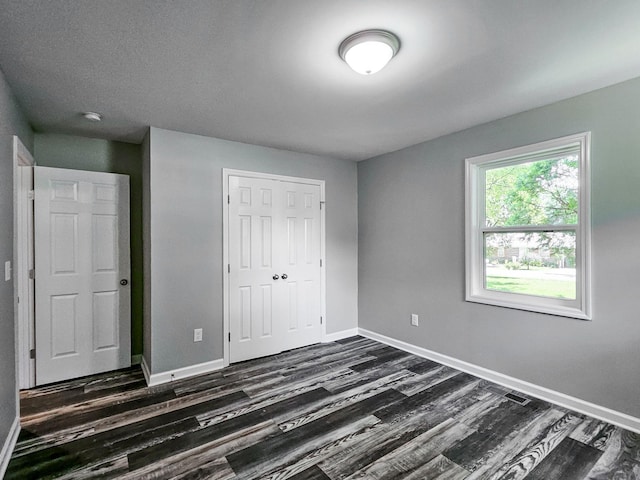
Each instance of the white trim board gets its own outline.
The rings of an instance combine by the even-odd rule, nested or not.
[[[156,374],[152,374],[143,355],[134,355],[132,358],[132,365],[140,364],[144,376],[148,386],[153,386],[192,376],[208,373],[225,367],[224,359],[220,359],[200,364],[160,373]],[[327,343],[359,335],[358,328],[354,328],[324,335],[322,343]]]
[[[146,362],[144,355],[141,358],[140,366],[144,376],[146,382],[149,387],[150,385],[151,380],[150,377],[151,377],[150,370]]]
[[[141,362],[141,367],[148,386],[154,386],[185,378],[212,372],[223,368],[224,364],[223,359],[219,359],[212,361],[167,371],[154,374],[152,375],[143,355]]]
[[[543,387],[473,364],[392,338],[366,329],[359,328],[358,333],[363,336],[454,368],[484,379],[552,403],[635,432],[640,434],[640,418],[636,417],[601,406]]]
[[[30,350],[35,348],[34,289],[34,281],[27,272],[34,267],[33,238],[33,198],[30,193],[33,189],[33,167],[35,163],[31,154],[17,136],[13,136],[13,179],[14,239],[13,248],[14,306],[15,312],[14,317],[16,333],[15,340],[16,366],[16,379],[21,389],[35,387],[35,360],[31,358]],[[20,401],[17,393],[16,400]],[[21,301],[17,302],[18,297]]]
[[[10,459],[14,449],[17,442],[20,430],[20,425],[19,418],[20,417],[16,416],[0,453],[0,478],[4,478],[4,475],[8,466]]]
[[[322,340],[322,343],[328,343],[358,335],[359,333],[358,328],[352,328],[354,329],[349,329],[331,333],[325,334]]]

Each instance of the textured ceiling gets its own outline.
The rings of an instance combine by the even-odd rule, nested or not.
[[[185,132],[353,160],[364,159],[548,103],[640,76],[640,0],[285,0],[0,0],[0,66],[36,131],[66,133],[139,143],[149,125]],[[403,43],[400,52],[382,72],[366,78],[351,71],[337,55],[338,44],[348,35],[364,28],[383,28],[395,32]],[[90,110],[105,114],[101,124],[86,123],[78,113]]]

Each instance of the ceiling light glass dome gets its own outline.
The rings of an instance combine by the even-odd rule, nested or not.
[[[345,39],[341,44],[339,48],[339,53],[342,59],[356,72],[365,75],[371,75],[381,70],[397,53],[400,47],[399,39],[393,34],[387,31],[381,30],[365,30],[354,34]]]

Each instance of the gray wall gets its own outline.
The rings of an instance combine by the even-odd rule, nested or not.
[[[410,343],[635,416],[640,418],[640,323],[638,303],[640,283],[640,79],[634,80],[444,137],[358,164],[359,206],[359,326]],[[588,130],[592,132],[592,203],[593,321],[585,321],[464,302],[464,158],[515,147]],[[410,327],[410,313],[420,314],[420,327]]]
[[[34,145],[36,165],[42,166],[121,174],[127,174],[130,178],[130,209],[131,267],[131,301],[132,355],[142,354],[143,340],[143,321],[142,317],[143,307],[142,212],[142,165],[140,145],[74,136],[37,133],[35,137]]]
[[[223,346],[222,185],[222,167],[326,180],[326,218],[327,333],[357,327],[357,172],[356,163],[151,128],[150,154],[151,318],[152,353],[150,359],[152,374],[222,358]],[[204,342],[193,343],[193,328],[204,327]]]
[[[0,380],[0,451],[5,443],[12,424],[16,416],[17,389],[15,348],[14,293],[13,280],[4,282],[4,263],[9,259],[13,263],[13,135],[18,135],[28,150],[33,151],[33,135],[30,125],[22,113],[1,71],[0,72]]]

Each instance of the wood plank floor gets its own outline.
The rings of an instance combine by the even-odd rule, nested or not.
[[[55,478],[72,479],[105,478],[132,479],[295,479],[299,480],[342,479],[536,479],[553,480],[640,479],[640,435],[529,397],[453,369],[361,337],[353,337],[339,342],[317,345],[235,365],[207,375],[147,388],[139,368],[120,371],[39,388],[21,393],[22,430],[6,474],[7,479]]]

